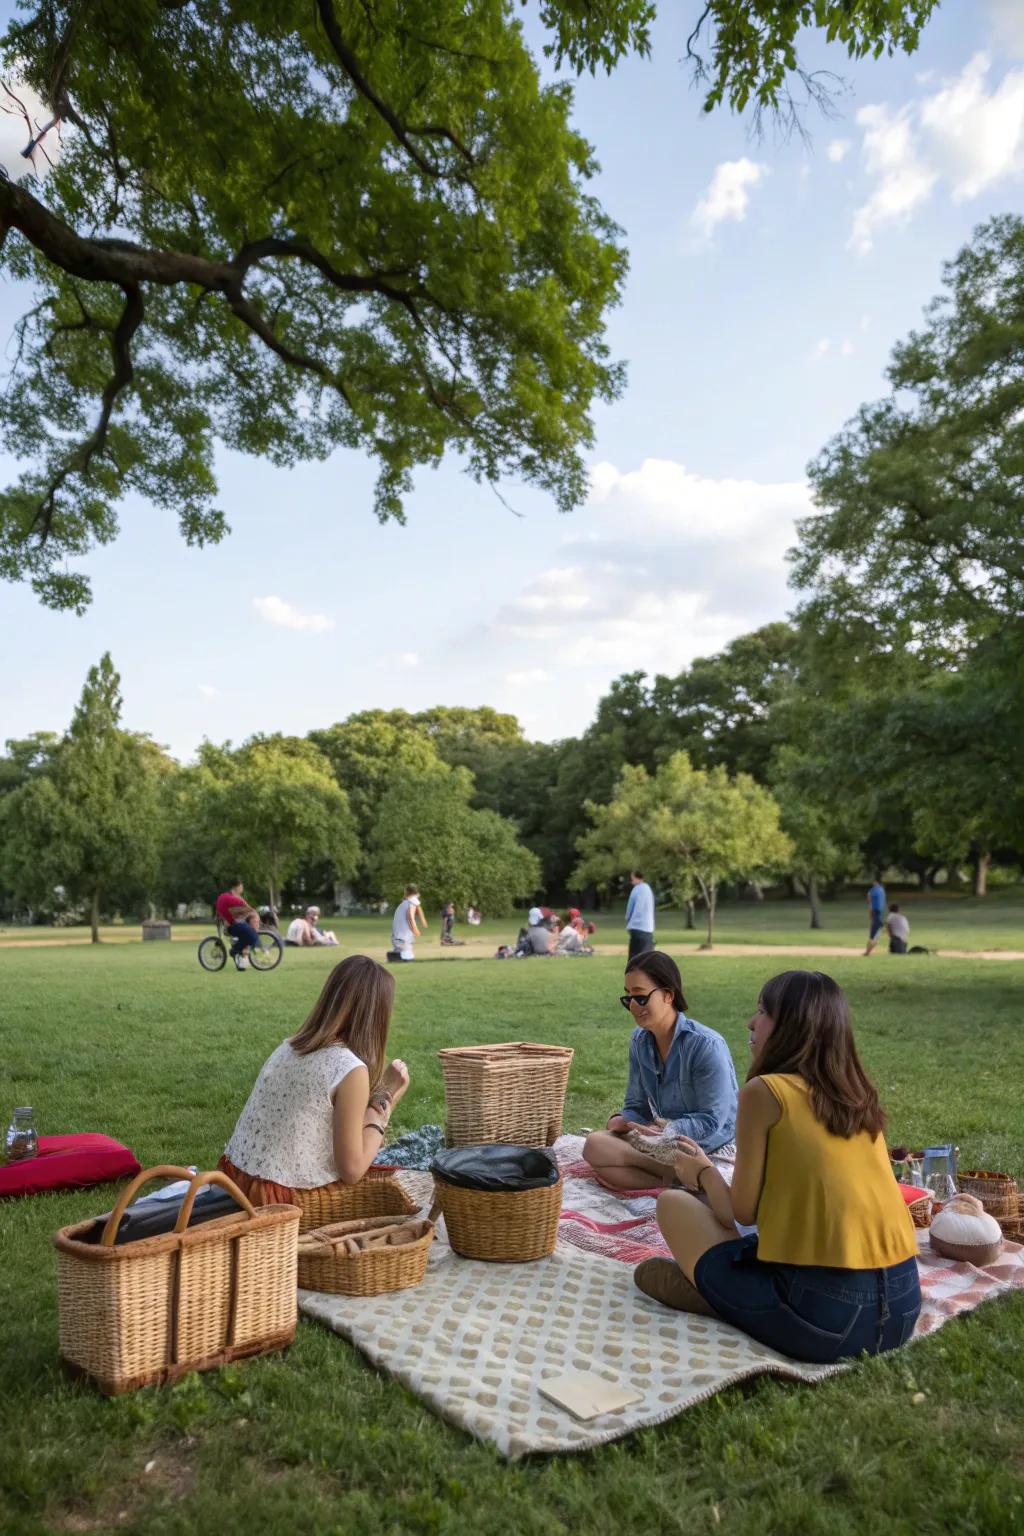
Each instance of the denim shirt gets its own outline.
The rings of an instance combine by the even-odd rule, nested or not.
[[[655,903],[652,889],[645,881],[632,887],[627,903],[624,926],[629,930],[638,930],[644,932],[653,933],[655,928]]]
[[[738,1090],[736,1074],[729,1049],[722,1035],[679,1013],[668,1056],[663,1064],[653,1034],[637,1026],[630,1040],[628,1083],[622,1117],[641,1124],[649,1124],[656,1118],[665,1118],[674,1134],[690,1137],[709,1153],[734,1140]]]

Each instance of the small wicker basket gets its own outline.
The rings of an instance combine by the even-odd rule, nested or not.
[[[435,1175],[435,1202],[431,1216],[439,1211],[444,1215],[448,1239],[453,1249],[466,1258],[506,1262],[526,1262],[550,1255],[556,1246],[563,1191],[562,1177],[554,1184],[526,1190],[502,1191],[482,1191],[455,1186]]]
[[[552,1145],[562,1131],[565,1097],[573,1049],[525,1042],[442,1049],[438,1054],[444,1078],[447,1111],[446,1144],[456,1147],[486,1143],[509,1143],[536,1146]]]
[[[986,1211],[1000,1221],[1004,1219],[1014,1221],[1019,1214],[1020,1200],[1017,1182],[1011,1175],[987,1170],[966,1170],[957,1174],[957,1187],[963,1193],[970,1193],[980,1200]]]
[[[191,1175],[188,1169],[163,1164],[140,1173],[121,1194],[97,1243],[81,1240],[94,1226],[92,1219],[60,1229],[54,1236],[58,1266],[59,1344],[62,1363],[75,1374],[86,1375],[108,1396],[174,1380],[182,1375],[284,1347],[294,1336],[297,1318],[296,1268],[299,1210],[290,1204],[256,1209],[232,1181],[218,1170]],[[173,1232],[117,1246],[113,1243],[123,1214],[139,1188],[156,1176],[191,1180]],[[229,1190],[243,1211],[187,1228],[198,1189],[213,1182]]]
[[[933,1210],[934,1199],[930,1191],[922,1191],[922,1197],[910,1203],[907,1207],[914,1225],[919,1228],[926,1229],[930,1226]]]
[[[354,1296],[371,1296],[419,1285],[424,1277],[434,1233],[433,1223],[428,1220],[395,1220],[391,1215],[337,1223],[300,1236],[298,1248],[298,1283],[302,1289]],[[395,1227],[404,1227],[414,1234],[413,1239],[397,1245],[374,1247],[353,1254],[345,1252],[344,1239],[370,1232],[382,1232]]]
[[[420,1209],[389,1171],[370,1169],[358,1183],[346,1184],[340,1181],[316,1188],[295,1190],[295,1201],[301,1212],[299,1229],[300,1235],[335,1223],[381,1216],[414,1216]]]

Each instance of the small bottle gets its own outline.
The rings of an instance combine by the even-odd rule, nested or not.
[[[33,1112],[31,1106],[16,1107],[6,1134],[6,1158],[9,1163],[35,1157],[37,1152],[38,1138],[33,1122]]]

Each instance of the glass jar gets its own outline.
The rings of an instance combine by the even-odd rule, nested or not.
[[[11,1122],[7,1130],[5,1143],[6,1159],[9,1163],[35,1157],[37,1153],[38,1139],[33,1120],[33,1112],[31,1107],[23,1106],[14,1109]]]

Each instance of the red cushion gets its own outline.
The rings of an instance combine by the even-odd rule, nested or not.
[[[112,1138],[98,1133],[82,1133],[74,1135],[39,1137],[37,1156],[0,1167],[0,1197],[23,1195],[69,1188],[82,1188],[99,1183],[131,1176],[139,1172],[141,1166],[129,1149]]]
[[[918,1186],[912,1186],[900,1183],[899,1182],[898,1187],[907,1205],[911,1205],[922,1199],[929,1197],[931,1192]]]

